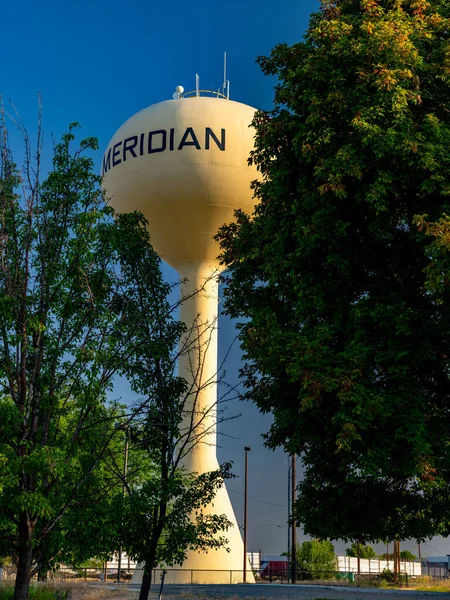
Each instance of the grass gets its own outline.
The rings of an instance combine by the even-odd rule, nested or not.
[[[68,589],[64,587],[40,585],[31,585],[30,587],[29,600],[67,600],[69,595],[68,593]],[[10,584],[0,584],[0,600],[12,600],[14,595],[14,586]]]
[[[75,584],[71,589],[71,600],[133,600],[137,598],[138,592],[124,589],[110,590],[112,589],[104,588],[99,586],[93,587],[84,586],[83,584],[79,585]]]
[[[424,576],[411,580],[408,588],[411,589],[420,591],[441,592],[445,592],[450,593],[450,579],[435,579],[425,576]]]
[[[86,586],[84,583],[79,583],[66,584],[40,584],[30,586],[30,591],[29,600],[136,600],[137,596],[137,592],[124,589],[120,590],[112,590],[107,588]],[[0,600],[13,600],[14,586],[10,584],[0,584]]]

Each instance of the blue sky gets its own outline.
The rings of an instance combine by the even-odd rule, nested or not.
[[[316,0],[299,1],[281,0],[277,2],[248,0],[234,1],[148,2],[140,0],[128,3],[114,1],[84,0],[62,2],[48,1],[15,0],[5,4],[2,10],[3,29],[2,44],[7,53],[0,65],[0,88],[5,100],[11,97],[30,128],[35,120],[35,98],[37,90],[41,90],[44,106],[45,130],[59,136],[71,121],[80,121],[85,133],[99,138],[101,147],[105,147],[111,136],[120,124],[137,111],[150,104],[171,98],[176,85],[182,85],[187,89],[195,88],[195,72],[199,73],[202,85],[208,88],[221,86],[223,51],[227,51],[232,98],[254,106],[269,108],[272,100],[273,80],[262,76],[255,60],[256,56],[267,54],[276,43],[294,43],[304,32],[310,12],[318,5]]]
[[[257,56],[269,54],[272,47],[279,43],[291,44],[300,40],[307,26],[310,13],[318,7],[318,0],[217,0],[213,3],[202,0],[159,2],[136,0],[130,3],[100,0],[55,1],[7,0],[2,5],[2,57],[0,61],[0,92],[6,105],[12,99],[30,133],[35,129],[37,110],[37,91],[42,93],[46,147],[44,164],[49,164],[52,134],[57,140],[73,120],[82,124],[81,135],[98,137],[101,149],[94,157],[96,168],[100,172],[101,155],[113,134],[124,121],[146,106],[171,98],[176,86],[181,84],[187,90],[195,88],[195,73],[200,75],[201,87],[218,88],[223,80],[223,51],[227,51],[231,98],[258,108],[271,108],[275,80],[262,75],[255,61]],[[219,460],[233,460],[237,477],[229,487],[238,522],[242,523],[244,445],[251,445],[249,488],[249,550],[276,554],[287,549],[287,458],[281,451],[271,452],[263,447],[261,435],[270,426],[270,418],[261,416],[252,405],[236,403],[228,407],[228,415],[241,412],[242,416],[223,425],[218,449]],[[221,317],[219,362],[235,336],[233,323]],[[446,541],[434,540],[423,547],[423,554],[450,554],[450,546]],[[227,365],[228,380],[236,380],[240,354],[236,346]],[[168,268],[164,270],[168,279],[176,278],[175,272]],[[342,553],[345,545],[337,544],[336,549]],[[17,141],[14,148],[20,153],[21,147]]]

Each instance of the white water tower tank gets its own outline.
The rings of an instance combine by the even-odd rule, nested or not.
[[[251,213],[254,205],[253,193],[249,184],[259,176],[256,167],[248,165],[249,152],[254,148],[254,130],[249,127],[256,109],[241,103],[210,97],[195,96],[162,102],[145,108],[132,117],[119,128],[108,145],[103,161],[104,186],[114,208],[119,212],[141,210],[148,220],[153,245],[162,258],[173,266],[192,261],[216,261],[219,250],[213,238],[221,225],[232,220],[234,210],[238,208]]]

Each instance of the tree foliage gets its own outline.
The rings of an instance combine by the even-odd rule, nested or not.
[[[404,550],[400,552],[400,559],[406,561],[413,561],[417,560],[417,558],[411,551],[407,550]]]
[[[151,570],[161,564],[170,566],[182,564],[189,549],[205,551],[223,546],[228,540],[221,534],[230,524],[225,515],[205,514],[202,509],[212,502],[217,489],[223,485],[225,479],[229,477],[229,465],[224,465],[217,471],[208,472],[200,475],[184,474],[180,469],[165,481],[155,476],[139,487],[131,490],[124,503],[122,534],[123,543],[128,555],[142,564],[147,575],[151,575]],[[143,528],[146,532],[146,537],[141,536]]]
[[[26,136],[26,163],[22,172],[17,169],[10,153],[4,122],[1,132],[0,201],[1,259],[0,272],[0,461],[1,545],[18,556],[18,570],[15,593],[17,599],[25,597],[33,566],[38,569],[49,560],[50,543],[44,548],[44,541],[53,537],[65,513],[94,477],[104,451],[114,436],[109,423],[118,409],[106,406],[106,394],[111,384],[111,377],[117,370],[120,350],[111,334],[113,323],[119,321],[114,309],[115,275],[111,256],[104,252],[102,241],[112,227],[110,212],[103,201],[96,176],[92,174],[92,159],[86,154],[97,147],[94,139],[83,140],[78,151],[72,151],[74,136],[72,128],[55,147],[52,171],[42,184],[39,179],[40,140],[36,167],[31,164],[31,150]]]
[[[429,293],[434,295],[436,302],[445,302],[450,284],[450,218],[447,214],[443,214],[437,221],[431,222],[427,220],[428,215],[417,215],[414,220],[416,225],[420,231],[424,231],[429,238],[430,243],[427,249],[430,258],[430,262],[426,268],[426,287]]]
[[[305,471],[296,516],[312,536],[364,540],[421,538],[450,531],[445,504],[450,480],[450,392],[448,343],[450,331],[448,252],[439,231],[448,232],[450,177],[449,45],[450,4],[440,0],[323,0],[319,11],[313,15],[304,40],[292,46],[280,45],[259,61],[264,73],[278,77],[273,111],[256,113],[255,149],[251,158],[262,173],[262,181],[254,185],[258,203],[252,216],[237,212],[237,222],[223,227],[218,235],[227,267],[226,311],[241,320],[240,338],[246,364],[242,370],[248,398],[275,417],[266,442],[302,455]]]
[[[317,579],[327,579],[332,577],[337,569],[337,559],[335,553],[333,544],[327,540],[316,540],[306,541],[299,545],[297,549],[297,569],[300,579],[306,580]]]
[[[346,556],[353,557],[358,557],[365,559],[370,559],[378,557],[375,551],[370,545],[360,544],[353,542],[350,548],[346,548]]]
[[[148,596],[151,569],[162,561],[167,565],[182,560],[187,550],[217,548],[227,541],[221,534],[230,524],[226,516],[203,512],[230,473],[229,464],[200,476],[184,471],[183,459],[209,432],[195,423],[202,418],[194,415],[202,385],[189,384],[176,374],[180,352],[191,356],[199,337],[185,335],[186,325],[173,318],[179,303],[171,305],[168,298],[173,286],[163,281],[159,257],[152,248],[145,218],[138,212],[115,215],[102,193],[100,177],[94,174],[91,152],[97,150],[97,140],[88,137],[75,148],[75,123],[54,148],[53,168],[43,182],[40,177],[41,137],[40,126],[34,161],[28,134],[18,119],[26,150],[24,169],[19,170],[12,159],[4,120],[0,122],[0,556],[17,556],[15,600],[26,600],[31,575],[42,574],[62,561],[77,565],[92,557],[107,558],[121,546],[145,565],[145,583],[141,597]],[[126,406],[107,399],[114,391],[114,376],[125,376],[138,399]],[[196,323],[191,327],[203,340],[212,328]],[[123,431],[129,442],[129,469],[125,469]]]
[[[413,562],[417,560],[417,558],[411,551],[407,550],[404,550],[400,552],[400,560]],[[394,554],[392,553],[387,554],[386,552],[379,557],[385,560],[394,561]]]
[[[125,365],[139,362],[142,333],[135,328],[145,323],[146,333],[152,332],[152,354],[141,368],[154,373],[160,356],[173,350],[183,329],[167,309],[168,285],[163,282],[159,258],[150,245],[144,217],[137,213],[113,218],[113,212],[104,199],[90,153],[97,149],[97,140],[88,137],[75,147],[75,123],[54,148],[53,168],[43,182],[40,177],[41,138],[39,130],[35,162],[28,135],[21,125],[26,151],[24,169],[18,170],[11,155],[5,123],[1,122],[0,203],[0,553],[17,556],[16,600],[26,599],[31,575],[56,565],[61,559],[79,562],[95,555],[110,555],[114,549],[104,527],[115,492],[122,489],[122,473],[113,467],[122,453],[121,436],[113,424],[125,414],[122,406],[107,400],[116,374],[126,374]],[[142,284],[149,286],[143,313],[137,322],[135,298]],[[147,406],[141,405],[125,418],[131,420]],[[129,264],[138,248],[140,253],[139,263]]]

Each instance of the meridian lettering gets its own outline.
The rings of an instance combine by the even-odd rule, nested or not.
[[[103,174],[107,172],[111,167],[111,148],[109,148],[108,152],[103,156],[102,171]]]
[[[113,158],[112,162],[113,166],[119,165],[121,161],[122,160],[117,158],[121,153],[119,149],[119,147],[122,143],[122,141],[117,143],[116,143],[113,148],[113,155],[112,153]]]
[[[157,130],[155,131],[149,132],[148,137],[148,154],[154,153],[161,152],[165,151],[166,147],[166,140],[167,134],[165,130]],[[154,145],[153,138],[156,136],[161,136],[161,145],[158,147]],[[159,140],[155,142],[157,144]]]
[[[195,146],[197,150],[200,150],[201,148],[196,136],[193,130],[193,128],[189,127],[188,127],[185,132],[178,147],[178,150],[180,150],[185,146]],[[189,141],[187,140],[188,136],[190,136],[191,140]]]
[[[134,150],[138,142],[138,140],[137,136],[133,136],[129,138],[128,138],[124,141],[123,156],[123,160],[126,161],[126,156],[127,152],[130,152],[135,159],[137,155]]]
[[[212,137],[214,141],[220,150],[224,151],[225,149],[225,129],[221,129],[221,139],[220,143],[217,137],[214,133],[211,128],[207,127],[205,130],[205,149],[208,150],[210,149],[210,137]]]
[[[175,129],[165,130],[161,129],[135,135],[118,142],[104,154],[102,164],[102,175],[122,162],[148,154],[158,153],[166,151],[180,151],[187,147],[194,147],[197,151],[202,149],[198,137],[192,127],[188,127],[180,137],[175,135]],[[220,139],[210,127],[206,127],[204,138],[204,149],[209,150],[211,146],[211,139],[220,151],[225,151],[226,139],[226,134],[225,129],[221,128]],[[179,140],[178,145],[175,140],[176,136]]]

